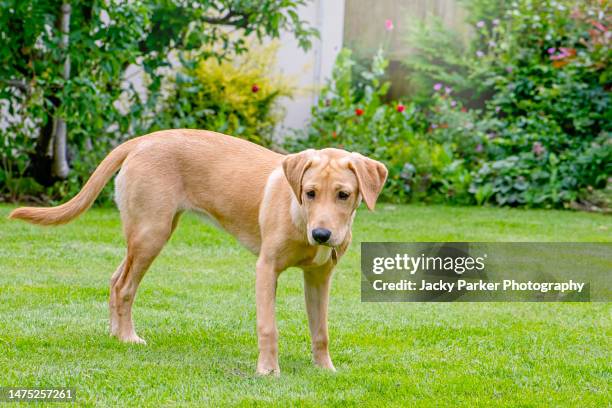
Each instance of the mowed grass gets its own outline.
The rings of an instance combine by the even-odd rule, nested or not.
[[[360,303],[360,241],[609,241],[612,236],[612,219],[601,215],[555,211],[381,205],[375,213],[359,211],[354,230],[354,243],[335,272],[330,309],[331,351],[338,373],[327,373],[312,366],[300,271],[292,268],[280,277],[277,312],[280,339],[281,378],[261,378],[254,375],[257,354],[254,295],[254,257],[232,238],[193,216],[187,216],[145,278],[136,299],[134,315],[138,333],[148,341],[148,346],[122,344],[108,336],[107,296],[109,278],[125,254],[117,210],[96,208],[66,227],[44,228],[4,219],[11,208],[0,206],[0,386],[75,386],[78,405],[104,406],[253,405],[419,406],[610,406],[612,311],[610,304],[508,303]]]

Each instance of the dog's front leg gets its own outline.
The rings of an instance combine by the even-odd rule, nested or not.
[[[257,368],[257,373],[261,375],[280,375],[280,370],[278,360],[278,334],[275,317],[275,301],[277,281],[279,273],[278,269],[262,255],[257,261],[256,274],[256,297],[257,329],[259,353]]]
[[[304,278],[305,298],[311,336],[313,358],[316,365],[323,368],[336,371],[330,357],[328,346],[329,341],[328,334],[328,303],[332,272],[333,272],[333,264],[331,261],[324,265],[316,268],[309,268],[304,270]]]

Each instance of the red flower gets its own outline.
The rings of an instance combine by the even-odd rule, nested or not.
[[[396,109],[398,113],[399,111],[400,113],[405,111],[405,106],[401,104],[398,104]]]
[[[260,89],[260,88],[257,84],[253,84],[251,88],[251,89],[253,93],[257,93]]]
[[[364,110],[360,108],[356,108],[355,110],[355,114],[358,116],[362,116],[364,114]]]
[[[332,138],[336,138],[337,136],[337,135],[336,131],[333,131],[332,134]]]

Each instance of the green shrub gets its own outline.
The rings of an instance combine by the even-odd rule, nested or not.
[[[499,118],[488,129],[492,136],[488,151],[489,163],[480,169],[472,187],[474,191],[490,191],[491,195],[485,199],[501,204],[556,207],[565,206],[581,198],[581,192],[591,189],[605,189],[612,160],[610,100],[610,68],[604,62],[604,55],[609,56],[609,36],[605,27],[610,21],[594,1],[572,10],[573,2],[550,1],[534,2],[520,0],[508,9],[504,23],[497,26],[484,25],[479,35],[496,45],[488,49],[481,58],[479,69],[488,71],[495,94],[488,103],[486,115]]]
[[[183,63],[184,68],[170,79],[169,94],[164,100],[152,126],[152,130],[171,128],[195,128],[211,130],[238,136],[265,146],[271,145],[274,128],[283,115],[277,103],[279,98],[291,96],[292,90],[289,79],[274,71],[278,43],[272,43],[265,47],[254,47],[248,52],[220,62],[216,59],[200,57]]]
[[[489,79],[490,74],[487,69],[479,69],[480,61],[477,55],[494,44],[488,38],[479,34],[482,28],[488,26],[495,27],[499,25],[509,2],[502,0],[459,0],[468,13],[465,21],[475,27],[475,32],[470,36],[448,29],[440,18],[434,15],[428,16],[428,21],[415,21],[411,19],[406,41],[411,46],[411,51],[402,62],[408,71],[407,81],[411,84],[412,97],[421,104],[427,105],[431,104],[431,88],[438,83],[442,83],[453,89],[453,95],[463,101],[466,106],[474,106],[482,108],[483,101],[491,96],[492,88]]]
[[[399,102],[383,103],[389,84],[382,81],[388,62],[381,51],[374,57],[370,69],[362,71],[358,82],[352,78],[354,61],[350,50],[344,49],[339,54],[331,79],[322,90],[317,104],[312,110],[312,120],[307,130],[296,134],[286,142],[286,147],[292,151],[310,148],[336,147],[359,152],[384,162],[389,169],[389,179],[381,197],[387,201],[401,202],[410,200],[441,201],[459,201],[463,199],[458,191],[467,192],[469,177],[461,161],[456,156],[451,142],[432,138],[423,112],[416,104]],[[355,82],[361,83],[361,87],[354,87]]]
[[[477,203],[554,207],[568,206],[596,190],[605,190],[610,174],[612,158],[611,131],[609,45],[610,37],[607,27],[612,22],[603,3],[589,2],[578,5],[570,1],[542,1],[519,0],[507,5],[503,17],[475,21],[475,37],[468,48],[441,47],[439,38],[453,38],[452,34],[438,29],[438,36],[422,36],[421,53],[411,67],[430,81],[439,80],[429,116],[436,139],[454,140],[453,148],[471,174],[469,192]],[[464,103],[474,105],[474,94],[486,98],[483,108],[479,110],[460,108]],[[481,14],[491,14],[487,0],[473,0]],[[453,65],[442,63],[435,70],[430,68],[436,60],[461,62]],[[443,89],[458,86],[460,91],[447,96]],[[475,89],[476,93],[466,93],[466,89]]]
[[[445,28],[441,20],[432,16],[429,23],[416,21],[410,27],[407,42],[412,45],[413,49],[403,62],[408,71],[407,80],[412,90],[412,96],[418,104],[427,105],[431,104],[431,91],[433,86],[438,83],[442,83],[453,89],[455,96],[459,96],[464,101],[477,101],[487,89],[482,78],[476,77],[472,71],[472,59],[468,57],[468,50],[462,40],[460,35]]]

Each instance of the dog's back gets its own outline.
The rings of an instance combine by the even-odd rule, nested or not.
[[[166,176],[173,173],[179,174],[185,190],[190,192],[183,202],[185,209],[203,210],[197,206],[199,202],[209,208],[208,212],[214,213],[220,218],[231,217],[234,210],[243,211],[260,202],[262,197],[253,196],[253,192],[262,191],[269,174],[280,162],[283,156],[257,145],[241,139],[213,132],[190,129],[176,129],[178,130],[161,131],[127,141],[116,148],[103,160],[79,193],[69,201],[57,207],[20,207],[11,212],[8,218],[24,220],[31,223],[43,225],[57,225],[69,222],[83,213],[90,207],[113,174],[122,166],[121,177],[125,179],[127,172],[138,173],[147,180],[145,184],[166,182],[151,177],[154,172]],[[234,191],[246,193],[244,197],[236,196],[235,200],[227,201],[228,190]],[[239,209],[231,207],[236,200],[242,204]],[[228,183],[234,184],[230,189]],[[128,183],[136,183],[133,179]],[[169,182],[177,183],[176,179]]]

